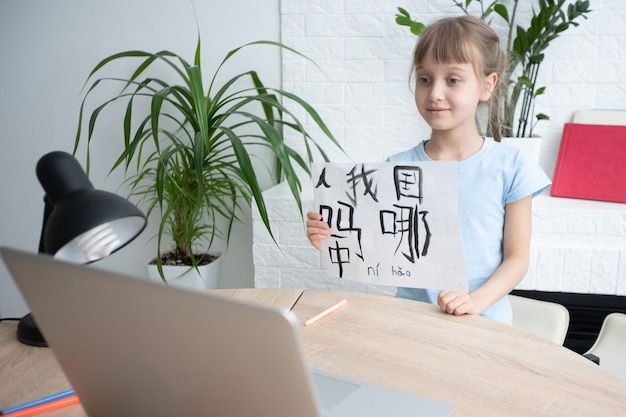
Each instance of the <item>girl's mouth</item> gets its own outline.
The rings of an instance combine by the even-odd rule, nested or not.
[[[445,112],[449,110],[445,108],[427,108],[427,111],[430,113],[435,115],[444,113]]]

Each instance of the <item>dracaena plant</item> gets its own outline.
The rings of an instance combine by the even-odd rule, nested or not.
[[[274,47],[303,56],[297,51],[278,42],[266,41],[251,42],[228,52],[210,78],[206,88],[201,65],[201,43],[198,35],[193,64],[171,51],[156,52],[126,51],[106,57],[95,66],[87,78],[74,147],[75,154],[82,141],[87,140],[87,173],[93,156],[90,147],[100,117],[110,106],[121,104],[125,109],[117,139],[123,144],[122,150],[110,170],[124,169],[130,193],[146,211],[148,217],[155,209],[161,217],[157,235],[156,262],[162,277],[163,254],[169,253],[189,259],[192,267],[196,267],[218,238],[228,242],[234,221],[241,220],[242,202],[255,204],[268,231],[273,236],[255,166],[267,167],[277,181],[286,181],[301,212],[301,184],[296,171],[301,170],[309,174],[315,151],[327,162],[328,158],[321,145],[303,126],[294,109],[315,121],[323,140],[334,146],[341,147],[314,108],[295,94],[281,89],[266,87],[255,70],[244,71],[218,84],[218,74],[231,57],[247,47]],[[108,99],[94,107],[86,123],[88,99],[109,84],[118,84],[121,88]],[[129,76],[99,76],[117,61],[132,61],[138,63]],[[283,133],[287,130],[297,131],[306,152],[304,157],[285,143]],[[174,247],[168,252],[160,250],[166,236],[171,237]],[[275,159],[274,167],[255,156],[255,151],[263,150],[263,159]],[[156,78],[155,73],[168,76]],[[223,219],[218,228],[218,219]]]
[[[518,0],[501,1],[465,0],[452,0],[453,4],[467,14],[471,14],[472,3],[478,3],[480,12],[478,16],[489,24],[499,19],[506,24],[505,50],[508,60],[508,66],[503,76],[509,87],[505,90],[501,115],[503,130],[502,135],[506,137],[520,137],[531,136],[534,125],[540,120],[548,120],[548,116],[542,113],[534,114],[535,98],[544,93],[545,87],[536,86],[538,73],[545,56],[544,52],[553,41],[572,26],[578,26],[580,18],[587,18],[590,5],[589,0],[577,0],[568,4],[565,0],[539,0],[533,5],[530,17],[520,24],[516,21],[518,17],[518,7],[522,2]],[[405,9],[398,7],[396,23],[402,26],[407,26],[413,34],[419,36],[425,27],[424,23],[413,19]],[[518,117],[517,126],[515,122],[516,115]]]

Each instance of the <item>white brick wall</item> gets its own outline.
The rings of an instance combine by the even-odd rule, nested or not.
[[[397,6],[405,8],[416,18],[429,22],[445,15],[461,13],[450,0],[284,0],[281,4],[282,41],[312,58],[319,67],[292,54],[283,54],[283,86],[311,102],[327,122],[352,159],[356,161],[380,161],[390,154],[403,150],[426,138],[429,131],[417,113],[408,81],[411,54],[416,38],[404,27],[399,27],[394,20]],[[581,21],[579,27],[569,29],[549,47],[540,71],[538,84],[547,86],[545,94],[538,99],[536,110],[549,115],[552,120],[539,123],[535,132],[544,137],[541,165],[550,176],[553,172],[563,124],[571,121],[574,111],[581,108],[626,109],[626,2],[621,0],[592,0],[589,18]],[[535,1],[527,0],[521,2],[518,21],[524,18]],[[348,159],[327,146],[333,153],[333,159],[339,161]]]
[[[561,291],[579,293],[609,294],[626,295],[626,205],[622,204],[555,198],[541,196],[535,199],[533,213],[533,230],[531,250],[531,260],[529,272],[518,288],[548,291]]]
[[[312,58],[317,65],[290,54],[283,54],[283,87],[306,98],[320,113],[350,156],[341,155],[330,146],[325,147],[334,161],[382,161],[390,154],[409,148],[428,136],[428,127],[418,118],[408,80],[411,53],[416,39],[406,29],[395,24],[396,7],[403,7],[425,22],[459,12],[449,0],[281,0],[282,41]],[[539,124],[536,130],[544,139],[540,163],[549,176],[553,172],[563,124],[571,121],[574,111],[581,108],[626,109],[626,2],[619,0],[592,0],[590,18],[557,39],[547,51],[538,83],[547,86],[546,93],[538,100],[536,110],[550,115],[551,120]],[[530,270],[520,289],[555,290],[626,295],[626,205],[541,197],[535,201],[533,239]],[[306,238],[301,218],[283,186],[279,185],[266,192],[279,248],[272,242],[255,213],[254,222],[254,244],[255,285],[261,287],[302,287],[331,288],[392,293],[394,289],[383,287],[367,287],[363,284],[327,276],[319,255]],[[312,206],[309,189],[305,193],[305,210]],[[522,2],[528,9],[533,2]]]

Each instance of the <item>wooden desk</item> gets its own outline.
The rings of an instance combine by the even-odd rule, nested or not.
[[[313,365],[322,369],[411,391],[454,404],[456,417],[518,416],[522,417],[541,416],[567,417],[578,416],[626,416],[626,384],[588,360],[572,351],[519,329],[478,316],[451,316],[440,312],[437,306],[385,296],[308,290],[301,296],[293,310],[300,319],[304,320],[343,298],[348,298],[348,306],[302,331],[309,360]]]
[[[3,409],[71,388],[51,349],[26,346],[17,341],[16,336],[17,322],[2,321],[0,325],[0,409]],[[86,413],[80,405],[74,405],[63,409],[41,414],[42,417],[85,417]]]
[[[391,297],[367,294],[312,290],[237,289],[233,290],[217,290],[219,294],[292,309],[301,322],[346,297],[349,305],[310,326],[302,328],[308,362],[318,368],[407,390],[451,403],[456,407],[456,417],[519,416],[602,416],[626,417],[626,384],[576,353],[518,329],[476,316],[451,316],[441,313],[435,306]],[[50,350],[24,346],[15,340],[15,324],[0,322],[0,409],[41,396],[66,389],[68,385]],[[79,405],[41,415],[48,417],[61,416],[84,417],[85,413]]]

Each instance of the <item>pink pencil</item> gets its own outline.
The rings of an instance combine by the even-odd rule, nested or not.
[[[308,326],[314,323],[332,313],[339,309],[347,304],[347,301],[345,298],[336,304],[328,308],[316,315],[310,318],[304,322],[304,326]]]

